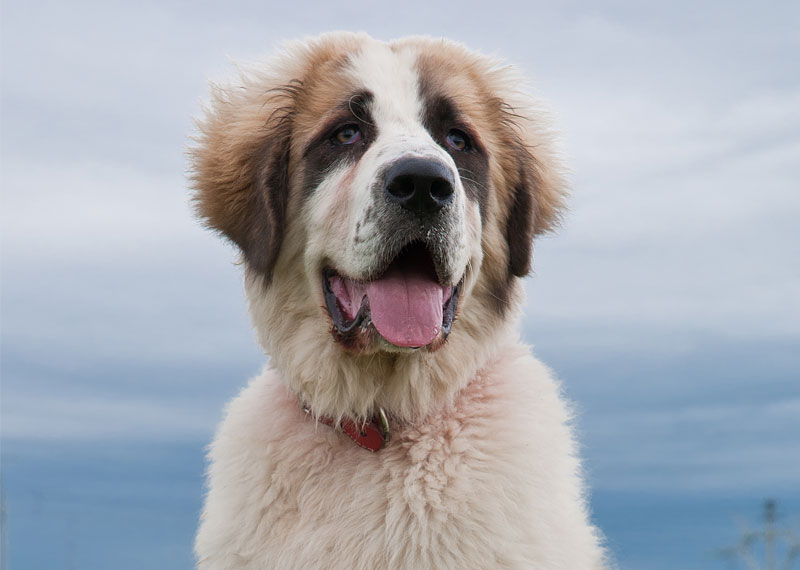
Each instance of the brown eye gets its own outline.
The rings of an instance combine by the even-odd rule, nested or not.
[[[468,135],[462,131],[457,129],[451,129],[446,137],[446,140],[449,146],[454,149],[460,151],[467,151],[471,149],[470,141]]]
[[[350,145],[360,140],[362,135],[360,130],[357,125],[346,125],[336,130],[331,139],[335,145]]]

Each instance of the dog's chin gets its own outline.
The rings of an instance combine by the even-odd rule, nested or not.
[[[387,352],[406,353],[424,349],[431,351],[438,349],[445,343],[456,319],[464,280],[463,275],[455,285],[443,284],[433,257],[423,244],[415,243],[407,246],[388,263],[385,269],[372,279],[354,279],[331,267],[326,267],[321,273],[321,282],[326,308],[332,324],[331,331],[335,340],[344,348],[362,353],[380,350]]]

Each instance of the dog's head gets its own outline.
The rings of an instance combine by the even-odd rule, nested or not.
[[[386,44],[362,35],[332,34],[291,46],[269,62],[243,70],[238,84],[216,88],[193,152],[197,207],[201,217],[240,247],[245,262],[251,310],[261,341],[290,386],[321,414],[368,416],[378,404],[405,418],[426,412],[435,401],[457,390],[491,350],[518,306],[518,279],[529,272],[533,236],[554,226],[563,200],[563,185],[542,113],[518,92],[518,78],[507,68],[451,42],[416,37]]]

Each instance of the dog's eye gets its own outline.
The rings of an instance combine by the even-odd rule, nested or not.
[[[358,125],[349,124],[339,128],[333,134],[331,139],[334,144],[339,145],[350,145],[360,140],[362,135]]]
[[[460,151],[469,151],[472,147],[468,135],[459,129],[451,129],[447,135],[446,140],[449,146],[454,149]]]

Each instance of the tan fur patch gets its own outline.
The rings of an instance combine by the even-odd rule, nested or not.
[[[238,82],[225,87],[213,86],[211,102],[198,126],[200,133],[190,153],[194,172],[195,202],[198,214],[211,227],[218,230],[239,246],[250,264],[269,276],[277,259],[286,225],[290,188],[297,184],[295,174],[304,140],[302,134],[311,132],[311,128],[328,109],[329,102],[349,88],[336,82],[345,76],[336,72],[344,66],[348,56],[359,44],[357,37],[323,36],[316,41],[287,47],[287,53],[262,66],[242,69]]]
[[[487,212],[483,235],[484,261],[481,280],[477,293],[503,313],[514,305],[514,278],[526,275],[531,267],[532,244],[534,236],[553,230],[558,225],[566,194],[566,184],[552,144],[552,135],[546,114],[521,92],[522,81],[511,68],[489,58],[478,56],[457,44],[427,39],[412,39],[420,51],[418,62],[422,88],[448,95],[473,123],[483,146],[489,154],[490,184],[486,201]]]
[[[251,308],[260,338],[292,389],[314,403],[320,414],[370,416],[378,405],[394,410],[402,418],[424,413],[436,401],[449,398],[493,343],[499,330],[515,319],[522,295],[517,277],[529,272],[532,236],[554,228],[564,201],[564,182],[552,145],[546,115],[520,91],[521,81],[511,69],[453,43],[414,37],[389,44],[394,52],[415,53],[420,87],[447,95],[468,119],[488,156],[488,180],[480,239],[483,254],[468,268],[464,296],[449,340],[434,353],[427,350],[404,356],[376,353],[371,348],[363,358],[347,355],[330,338],[331,323],[319,288],[317,268],[304,256],[309,238],[338,235],[347,218],[344,193],[318,220],[300,216],[304,199],[302,173],[303,152],[334,107],[363,86],[356,84],[347,64],[374,41],[364,35],[336,34],[289,46],[284,53],[262,65],[244,69],[238,81],[227,88],[216,87],[192,153],[198,213],[211,225],[240,246],[247,262]],[[286,170],[280,177],[274,174],[277,167]]]

